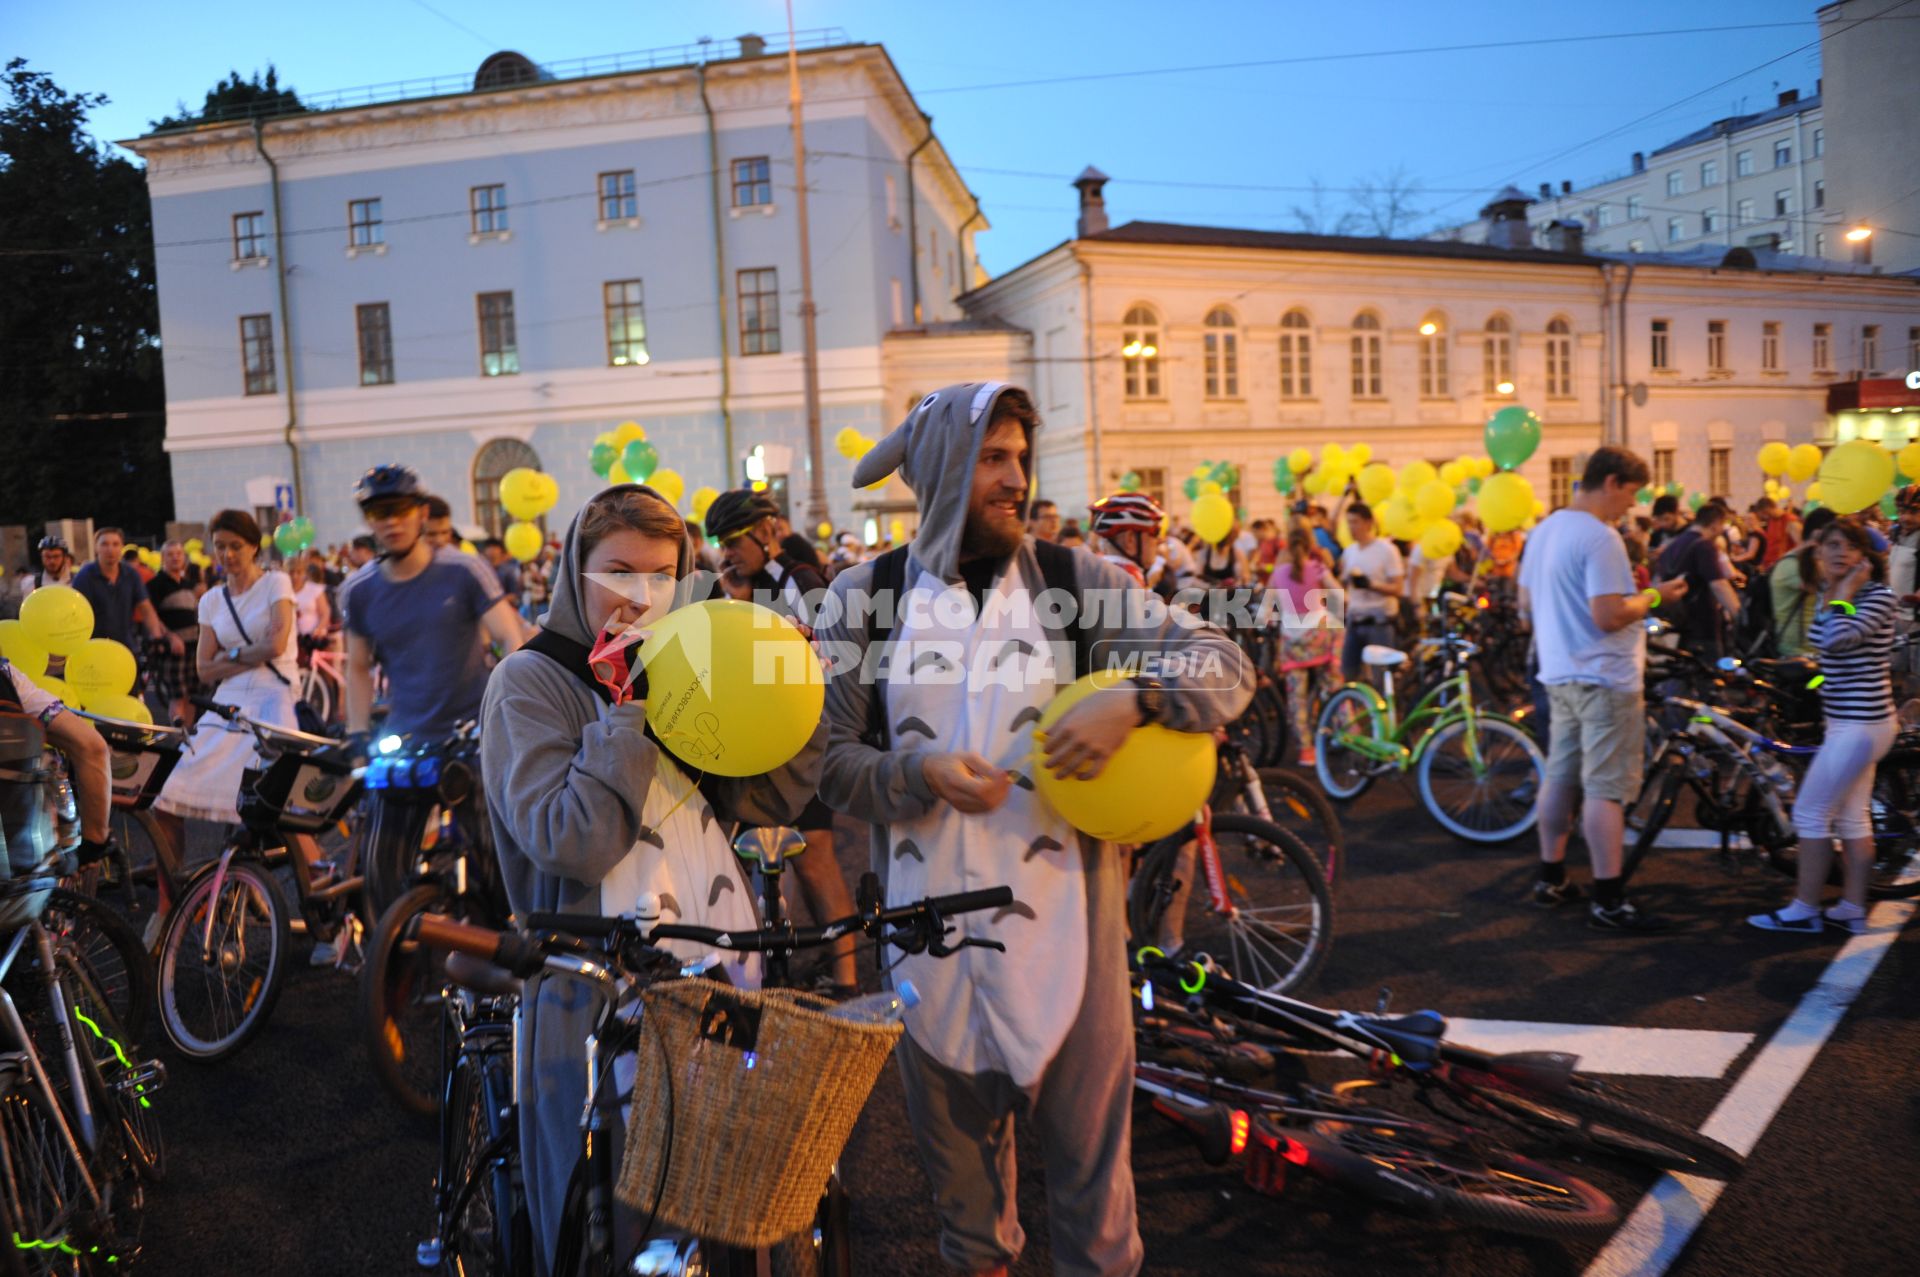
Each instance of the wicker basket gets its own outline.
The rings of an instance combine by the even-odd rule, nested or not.
[[[622,1202],[643,1214],[657,1209],[661,1223],[708,1239],[741,1247],[764,1247],[801,1231],[812,1223],[821,1193],[902,1026],[854,1022],[824,1014],[831,1001],[790,990],[746,991],[697,979],[659,983],[646,991],[627,1147],[616,1191]]]

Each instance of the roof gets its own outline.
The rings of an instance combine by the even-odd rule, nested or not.
[[[1805,98],[1756,113],[1729,117],[1714,122],[1650,152],[1649,156],[1657,156],[1721,136],[1758,127],[1821,107],[1822,97],[1817,93]]]
[[[949,321],[937,321],[891,329],[885,336],[892,338],[933,337],[1003,333],[1026,335],[1028,330],[997,317],[983,316]]]
[[[1454,241],[1332,235],[1196,226],[1169,223],[1134,221],[1084,237],[1082,242],[1204,247],[1422,257],[1485,261],[1592,266],[1603,260],[1589,254],[1573,254],[1537,249],[1513,249]]]

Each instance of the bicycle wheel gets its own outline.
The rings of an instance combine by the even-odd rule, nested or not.
[[[73,1011],[75,1045],[91,1063],[96,1109],[104,1120],[118,1121],[121,1147],[132,1170],[145,1181],[158,1184],[165,1177],[165,1148],[157,1112],[140,1077],[141,1065],[133,1039],[89,975],[70,953],[58,955],[62,982]]]
[[[1920,893],[1920,830],[1916,830],[1912,819],[1898,801],[1906,787],[1903,781],[1891,781],[1884,774],[1876,778],[1872,793],[1872,809],[1875,837],[1875,854],[1869,877],[1869,895],[1876,898],[1910,898]]]
[[[388,1093],[406,1109],[421,1116],[435,1115],[442,1097],[445,1067],[441,1026],[445,1014],[441,995],[445,979],[437,953],[407,936],[413,921],[423,913],[438,911],[448,902],[438,885],[424,884],[407,892],[381,917],[366,950],[361,976],[361,1023],[363,1039],[376,1076]]]
[[[64,1133],[61,1115],[30,1077],[20,1056],[11,1056],[0,1062],[0,1225],[11,1245],[5,1247],[11,1272],[37,1277],[85,1272],[79,1253],[88,1243],[82,1241],[92,1214],[87,1200],[82,1163]]]
[[[850,1200],[836,1172],[830,1179],[818,1206],[812,1227],[769,1248],[769,1267],[772,1277],[851,1277]]]
[[[1460,838],[1488,845],[1518,838],[1534,826],[1537,800],[1544,780],[1544,758],[1529,736],[1504,720],[1480,716],[1474,720],[1479,766],[1468,751],[1467,720],[1459,720],[1438,730],[1425,744],[1416,769],[1419,791],[1429,811],[1441,825]]]
[[[1320,860],[1330,887],[1338,882],[1344,866],[1344,832],[1336,809],[1319,788],[1301,776],[1284,768],[1260,768],[1258,775],[1272,821],[1299,838]]]
[[[1348,687],[1335,692],[1322,707],[1315,729],[1316,773],[1322,787],[1329,796],[1340,801],[1350,801],[1361,795],[1372,782],[1377,764],[1368,756],[1340,743],[1342,738],[1369,737],[1379,742],[1385,739],[1384,726],[1374,708],[1372,697],[1363,689]]]
[[[1206,952],[1226,961],[1236,978],[1274,993],[1296,989],[1314,975],[1325,960],[1333,939],[1334,906],[1317,860],[1292,834],[1271,822],[1239,814],[1214,815],[1212,829],[1228,903],[1226,911],[1215,910],[1191,826],[1152,845],[1144,855],[1129,890],[1129,920],[1135,944],[1155,944],[1167,952]]]
[[[1557,1239],[1576,1239],[1606,1234],[1620,1219],[1619,1207],[1603,1192],[1589,1183],[1501,1149],[1477,1147],[1478,1143],[1432,1125],[1357,1118],[1313,1121],[1305,1132],[1289,1132],[1307,1153],[1306,1169],[1325,1180],[1398,1209],[1510,1233]]]
[[[1647,773],[1636,798],[1624,811],[1626,843],[1622,872],[1623,880],[1630,880],[1647,853],[1652,850],[1672,817],[1685,777],[1686,764],[1683,755],[1669,750]]]
[[[58,951],[72,955],[132,1042],[145,1043],[150,1029],[155,983],[152,959],[132,925],[114,909],[93,898],[63,889],[54,889],[40,918]]]
[[[1566,1090],[1543,1093],[1529,1092],[1471,1070],[1451,1069],[1445,1084],[1482,1111],[1492,1111],[1512,1123],[1553,1139],[1657,1169],[1730,1180],[1744,1165],[1744,1156],[1684,1125],[1602,1092],[1594,1080],[1575,1074]]]
[[[360,866],[364,879],[364,896],[369,918],[380,918],[406,893],[414,875],[431,808],[425,805],[386,802],[376,797],[366,801],[358,823]]]
[[[332,722],[332,692],[330,682],[317,666],[309,665],[302,673],[301,697],[313,707],[321,723]]]
[[[1252,704],[1264,727],[1263,750],[1254,756],[1256,766],[1265,767],[1276,766],[1285,759],[1288,745],[1288,724],[1284,696],[1275,684],[1263,680],[1256,690]]]
[[[212,1062],[236,1053],[262,1029],[284,984],[289,959],[290,929],[286,905],[271,874],[251,861],[235,859],[219,874],[219,861],[205,867],[189,881],[163,932],[158,963],[161,1021],[169,1041],[179,1052],[199,1062]]]
[[[500,1041],[463,1051],[455,1062],[447,1090],[450,1143],[442,1173],[455,1188],[443,1226],[441,1265],[448,1277],[503,1277],[532,1271],[531,1242],[524,1200],[514,1187],[518,1174],[517,1118],[512,1107],[511,1060],[503,1034]]]

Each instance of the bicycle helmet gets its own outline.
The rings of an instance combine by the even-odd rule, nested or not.
[[[1090,506],[1090,525],[1093,531],[1104,536],[1118,531],[1131,530],[1157,532],[1163,524],[1164,514],[1161,508],[1151,497],[1139,492],[1120,492],[1098,500]]]
[[[70,552],[70,547],[63,537],[56,535],[46,535],[38,542],[37,549],[43,551],[50,548],[54,548],[64,551]]]
[[[410,467],[395,463],[387,463],[374,466],[366,471],[356,486],[354,496],[356,503],[363,507],[374,501],[394,497],[413,498],[421,503],[427,501],[427,493],[418,474]]]
[[[710,538],[724,542],[744,533],[765,517],[779,515],[779,509],[776,503],[764,494],[745,488],[725,491],[715,497],[707,508],[703,529]]]

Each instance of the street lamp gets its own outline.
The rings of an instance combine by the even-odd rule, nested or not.
[[[1845,235],[1847,242],[1858,243],[1866,241],[1872,237],[1873,231],[1869,226],[1859,225],[1848,230]]]
[[[1431,336],[1436,334],[1438,330],[1437,324],[1432,321],[1426,321],[1421,324],[1418,330],[1421,335],[1426,336]]]
[[[1508,381],[1501,381],[1496,386],[1496,392],[1504,396],[1513,394],[1515,390],[1514,382]]]

